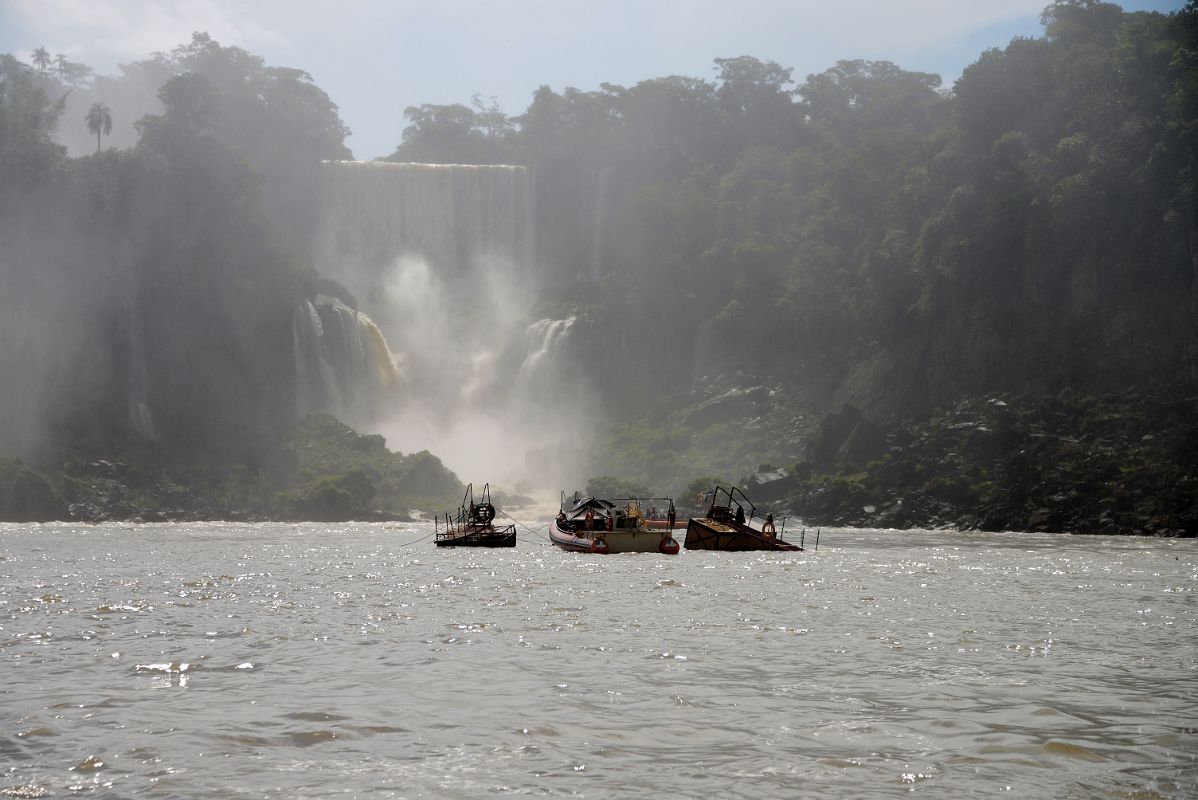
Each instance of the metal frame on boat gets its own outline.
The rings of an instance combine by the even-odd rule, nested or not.
[[[688,549],[732,551],[773,550],[786,551],[802,551],[804,546],[784,541],[778,533],[772,513],[759,518],[756,508],[738,487],[726,488],[717,485],[711,493],[711,499],[706,515],[689,519],[683,546]],[[759,520],[754,528],[754,519]],[[786,527],[783,519],[783,532]]]
[[[493,523],[497,512],[492,500],[488,482],[483,488],[479,503],[475,502],[471,483],[467,486],[461,505],[457,511],[444,513],[444,531],[439,530],[441,519],[435,520],[438,527],[434,544],[439,547],[514,547],[516,543],[516,528],[514,523],[497,529]]]

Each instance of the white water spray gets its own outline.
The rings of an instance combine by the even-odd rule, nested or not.
[[[335,298],[318,296],[316,302],[300,301],[293,314],[292,323],[295,361],[297,417],[319,412],[330,413],[352,425],[368,425],[378,416],[381,403],[394,395],[401,388],[396,361],[379,329],[368,317]]]
[[[365,312],[378,323],[395,352],[404,390],[392,394],[368,427],[383,433],[395,450],[431,450],[465,480],[515,483],[526,478],[547,489],[578,481],[571,459],[557,456],[584,445],[591,415],[581,375],[571,372],[567,355],[573,319],[534,319],[540,281],[531,264],[531,207],[528,174],[524,168],[507,166],[462,166],[340,162],[326,165],[326,211],[321,272],[335,278],[357,296]]]

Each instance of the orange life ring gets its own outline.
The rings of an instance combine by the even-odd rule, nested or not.
[[[776,535],[776,529],[772,520],[767,520],[762,527],[762,532],[765,537],[771,539]]]

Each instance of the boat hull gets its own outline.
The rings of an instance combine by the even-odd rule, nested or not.
[[[748,526],[706,518],[691,518],[688,522],[684,546],[688,550],[746,551],[769,550],[776,551],[801,551],[801,547],[774,537],[769,537]]]
[[[607,543],[606,552],[610,554],[621,553],[644,552],[658,553],[663,552],[663,540],[670,539],[668,531],[643,528],[611,531],[599,530],[589,531],[585,530],[573,531],[559,527],[558,520],[550,522],[549,531],[551,541],[556,545],[568,551],[581,552],[595,552],[594,543],[598,537]]]

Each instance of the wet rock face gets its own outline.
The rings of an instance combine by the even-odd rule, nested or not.
[[[772,503],[783,500],[799,486],[799,479],[793,474],[785,469],[779,468],[759,471],[750,476],[745,482],[748,495],[762,502]]]
[[[828,414],[812,448],[812,465],[819,469],[827,470],[846,466],[860,468],[886,453],[886,435],[882,428],[862,416],[862,412],[854,406],[845,405],[840,412]]]
[[[1198,536],[1198,398],[1164,399],[1134,392],[1116,396],[1082,396],[1067,391],[1053,397],[971,398],[917,420],[910,420],[880,432],[885,444],[877,458],[863,460],[877,449],[861,448],[854,459],[845,455],[863,422],[852,409],[830,416],[815,445],[809,474],[795,473],[796,488],[788,494],[789,507],[811,524],[862,525],[874,527],[953,527],[964,529]]]

